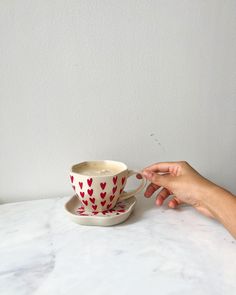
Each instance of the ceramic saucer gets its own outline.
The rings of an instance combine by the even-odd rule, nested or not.
[[[65,209],[71,220],[79,224],[84,225],[108,226],[116,225],[125,221],[129,217],[133,210],[135,206],[136,200],[135,196],[132,197],[126,200],[120,201],[117,202],[116,206],[112,209],[101,212],[88,212],[84,210],[84,207],[79,200],[75,194],[65,205]]]

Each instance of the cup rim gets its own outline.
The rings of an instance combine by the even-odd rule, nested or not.
[[[85,176],[84,174],[80,174],[79,172],[74,171],[76,168],[82,165],[84,165],[88,163],[110,163],[114,165],[118,165],[123,168],[118,172],[114,174],[107,174],[106,177],[108,177],[112,176],[117,175],[127,170],[128,170],[128,168],[126,164],[122,162],[113,160],[89,160],[85,161],[72,165],[70,172],[71,173],[83,176]],[[105,176],[103,175],[94,175],[92,177],[100,178]]]

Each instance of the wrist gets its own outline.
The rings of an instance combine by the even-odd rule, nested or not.
[[[206,179],[204,179],[204,180],[200,187],[199,192],[199,204],[200,202],[202,206],[206,207],[207,204],[209,200],[209,198],[212,198],[221,188],[217,185]]]
[[[233,197],[232,193],[231,193],[225,189],[207,180],[208,183],[205,185],[202,191],[200,201],[201,205],[206,208],[210,209],[215,206],[216,203],[220,204],[224,199],[225,198],[229,198]]]

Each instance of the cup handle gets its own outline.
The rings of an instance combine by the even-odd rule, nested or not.
[[[125,192],[119,197],[119,201],[127,199],[133,196],[137,193],[141,191],[145,186],[147,182],[147,181],[142,175],[142,181],[138,188],[135,189],[131,191]],[[136,174],[137,174],[139,173],[132,170],[128,170],[128,174],[127,178],[132,176]]]

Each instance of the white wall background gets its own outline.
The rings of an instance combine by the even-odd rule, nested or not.
[[[185,159],[207,176],[236,193],[236,9],[236,0],[184,0],[134,1],[128,0],[70,1],[26,0],[16,1],[0,0],[0,198],[1,202],[68,195],[73,193],[67,177],[71,164],[88,159],[114,159],[126,162],[132,168],[140,168],[156,161]]]

